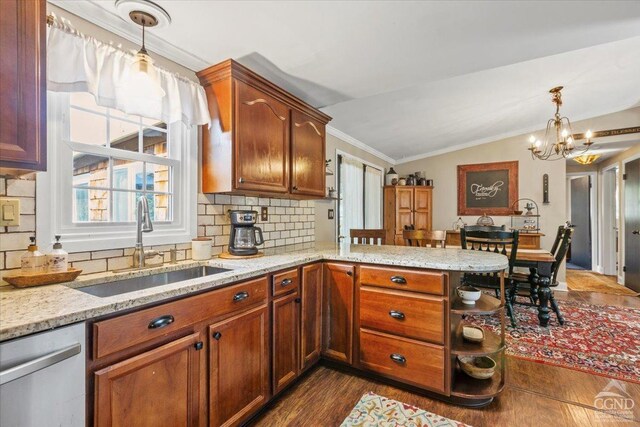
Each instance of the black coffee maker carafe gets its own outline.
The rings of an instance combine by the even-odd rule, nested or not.
[[[258,250],[256,246],[263,245],[264,241],[261,228],[255,226],[257,219],[258,212],[246,210],[234,210],[229,211],[231,226],[230,238],[228,252],[233,255],[244,256],[257,254]]]

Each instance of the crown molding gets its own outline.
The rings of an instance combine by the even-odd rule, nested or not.
[[[141,40],[140,31],[138,27],[130,22],[127,22],[118,15],[108,11],[91,1],[47,0],[52,4],[104,29],[124,38],[136,44],[140,44]],[[194,71],[202,70],[210,65],[207,61],[184,50],[164,40],[153,33],[153,30],[147,30],[145,37],[145,42],[147,49],[176,63]]]
[[[327,126],[326,131],[330,134],[355,147],[367,152],[370,154],[375,156],[382,160],[386,161],[392,165],[396,165],[397,161],[383,153],[371,147],[357,139],[331,126]]]

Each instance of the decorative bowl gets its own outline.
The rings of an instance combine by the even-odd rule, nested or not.
[[[484,340],[484,330],[480,327],[468,325],[464,325],[462,328],[462,335],[464,340],[475,343],[482,343]]]
[[[457,292],[463,303],[469,305],[475,305],[475,302],[482,296],[482,292],[476,288],[468,285],[464,285],[457,288]]]
[[[475,356],[458,356],[458,361],[462,371],[473,378],[480,379],[489,379],[494,375],[496,366],[496,361],[487,356],[473,357]]]
[[[523,213],[523,211],[521,210],[515,210],[513,211],[514,215],[522,215]]]

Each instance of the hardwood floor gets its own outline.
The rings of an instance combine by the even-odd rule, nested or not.
[[[609,276],[596,273],[591,271],[567,269],[566,276],[568,290],[577,291],[595,292],[608,294],[623,295],[638,296],[638,293],[624,286],[617,283],[617,278],[614,276]]]
[[[620,381],[635,404],[630,418],[612,417],[597,409],[594,402],[596,395],[606,387],[610,379],[568,369],[507,357],[507,385],[504,392],[487,407],[478,409],[463,408],[366,378],[357,376],[323,366],[317,367],[274,402],[260,417],[250,424],[258,426],[339,426],[363,394],[371,391],[380,395],[414,405],[434,413],[478,427],[487,426],[527,426],[531,425],[566,426],[628,426],[640,424],[640,384]],[[590,303],[640,307],[640,298],[584,292],[556,292],[558,300],[572,299]]]

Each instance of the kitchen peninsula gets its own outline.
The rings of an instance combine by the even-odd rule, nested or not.
[[[483,355],[494,354],[499,366],[491,380],[472,380],[457,369],[455,356],[475,354],[466,342],[462,342],[460,330],[461,314],[503,313],[503,302],[485,295],[473,307],[464,306],[454,292],[464,272],[497,272],[507,268],[507,259],[503,255],[459,250],[357,245],[311,244],[270,249],[263,258],[244,260],[216,260],[200,263],[230,270],[213,275],[108,297],[97,297],[76,288],[197,265],[193,262],[128,273],[88,275],[73,283],[19,290],[5,288],[0,291],[0,340],[6,340],[75,323],[86,322],[88,395],[94,397],[93,416],[99,426],[102,420],[125,415],[113,412],[119,403],[115,381],[123,376],[138,375],[141,379],[148,363],[163,364],[172,355],[182,355],[183,364],[172,368],[178,377],[184,367],[184,389],[172,391],[169,399],[178,405],[189,399],[189,420],[218,416],[217,425],[248,419],[321,358],[330,364],[352,369],[464,405],[484,405],[504,388],[503,338],[496,334],[476,350]],[[226,392],[248,381],[245,399],[228,398]],[[243,373],[233,371],[239,357],[247,363]],[[127,397],[131,409],[147,394]],[[201,401],[193,403],[194,392]]]

